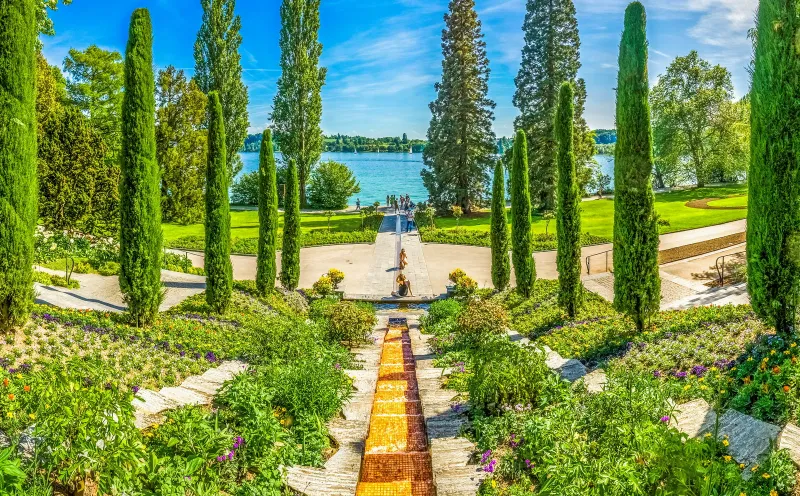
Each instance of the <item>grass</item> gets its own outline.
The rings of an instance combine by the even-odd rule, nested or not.
[[[688,201],[710,198],[726,198],[711,204],[722,206],[722,202],[726,202],[727,206],[747,205],[747,185],[737,185],[710,187],[656,194],[656,208],[661,218],[669,222],[669,226],[661,226],[661,234],[699,228],[729,222],[746,218],[747,210],[706,210],[686,207]],[[614,199],[602,199],[582,203],[582,232],[611,239],[613,234]],[[491,212],[482,211],[461,218],[458,226],[466,230],[490,231]],[[537,213],[533,220],[533,233],[556,233],[556,220],[551,221],[548,228],[546,221]],[[456,229],[456,219],[449,217],[436,218],[437,229]]]
[[[708,205],[715,207],[747,207],[748,203],[748,198],[745,194],[744,196],[735,196],[709,202]]]
[[[231,234],[233,238],[257,238],[259,224],[257,211],[233,211],[231,215]],[[165,243],[179,238],[195,236],[204,236],[204,227],[202,223],[198,224],[182,225],[169,223],[162,225]],[[361,229],[361,219],[359,214],[339,214],[331,218],[330,229],[337,232],[353,232]],[[328,218],[322,214],[302,213],[301,218],[301,232],[322,231],[328,231]],[[280,215],[279,224],[279,235],[283,232],[283,215]]]

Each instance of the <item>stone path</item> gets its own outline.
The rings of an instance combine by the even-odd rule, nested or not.
[[[164,421],[164,412],[184,406],[191,405],[208,405],[226,381],[231,380],[237,374],[246,370],[247,364],[237,361],[222,362],[218,367],[210,369],[201,375],[187,377],[179,387],[166,387],[157,392],[147,389],[140,389],[136,394],[132,403],[135,409],[135,424],[137,428],[144,429]]]
[[[666,309],[675,302],[684,300],[692,297],[696,295],[700,292],[709,289],[694,281],[689,281],[668,273],[661,271],[661,308]],[[610,273],[605,273],[582,277],[583,284],[586,289],[599,295],[608,301],[613,303],[614,297],[614,275]]]
[[[714,288],[706,288],[706,290],[676,301],[672,302],[668,305],[662,306],[662,310],[683,310],[696,307],[713,305],[720,306],[729,304],[736,305],[744,305],[750,303],[749,295],[746,282],[729,286]]]

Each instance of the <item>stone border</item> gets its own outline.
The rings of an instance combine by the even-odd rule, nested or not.
[[[720,250],[729,248],[746,242],[746,232],[741,232],[721,237],[659,251],[658,256],[658,264],[662,265],[714,252]]]
[[[735,196],[724,198],[707,198],[699,200],[693,200],[686,203],[685,204],[686,207],[695,209],[712,210],[747,210],[748,206],[733,206],[729,207],[721,206],[723,207],[709,205],[709,203],[713,201],[717,201],[729,198],[748,196],[746,195],[733,195]]]

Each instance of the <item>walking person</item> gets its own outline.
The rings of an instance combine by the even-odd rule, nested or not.
[[[386,206],[388,209],[391,205],[390,204],[390,197],[388,194],[386,197]]]
[[[361,209],[361,207],[360,198],[357,198],[356,205],[356,211],[360,211]]]
[[[404,248],[402,248],[400,253],[399,260],[399,268],[401,271],[405,269],[408,265],[408,260],[406,252]]]
[[[413,209],[409,209],[407,212],[407,227],[406,232],[410,232],[413,231],[411,230],[416,228],[415,222],[414,213]]]

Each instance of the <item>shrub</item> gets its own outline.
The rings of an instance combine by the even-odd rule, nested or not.
[[[448,279],[452,282],[452,283],[457,284],[460,279],[465,276],[466,276],[466,272],[459,268],[458,268],[449,273]]]
[[[352,172],[345,164],[333,161],[327,161],[319,164],[312,173],[308,187],[308,201],[313,208],[339,210],[346,208],[348,198],[361,191],[360,186]]]
[[[252,172],[244,173],[235,179],[231,188],[231,204],[238,205],[255,206],[259,205],[259,174],[257,170]]]
[[[0,449],[0,487],[22,491],[22,485],[26,478],[26,474],[21,468],[21,464],[19,459],[13,459],[12,456],[14,452],[13,448],[9,447],[10,448]]]
[[[455,285],[453,293],[455,297],[462,298],[466,298],[473,295],[478,290],[478,285],[476,281],[470,277],[465,275],[458,280]]]
[[[334,289],[337,290],[339,289],[339,285],[345,279],[345,274],[341,271],[337,269],[331,268],[327,274],[333,284]]]
[[[97,270],[101,275],[106,276],[111,276],[119,274],[120,267],[119,263],[115,262],[106,262],[97,269]]]
[[[281,267],[280,280],[283,287],[288,290],[295,290],[299,282],[300,272],[300,245],[301,241],[300,216],[300,197],[297,165],[293,158],[288,165],[285,204],[283,238],[281,257]]]
[[[502,305],[494,300],[486,299],[474,299],[469,302],[461,313],[458,318],[458,329],[459,333],[468,339],[475,342],[485,341],[494,336],[503,335],[506,331],[508,320],[506,312]]]
[[[468,380],[468,386],[470,402],[476,409],[489,413],[498,413],[508,408],[513,408],[518,405],[525,406],[540,406],[544,397],[543,391],[558,380],[545,365],[545,353],[530,347],[519,346],[506,340],[498,340],[482,346],[473,357],[470,367],[472,375]]]
[[[315,293],[321,296],[326,296],[332,294],[334,290],[334,286],[331,278],[327,275],[322,275],[313,285],[313,289]]]
[[[347,301],[341,301],[332,305],[325,309],[324,314],[328,321],[328,335],[331,340],[337,342],[346,342],[352,347],[353,344],[366,342],[377,322],[374,312],[371,306],[367,306]]]

